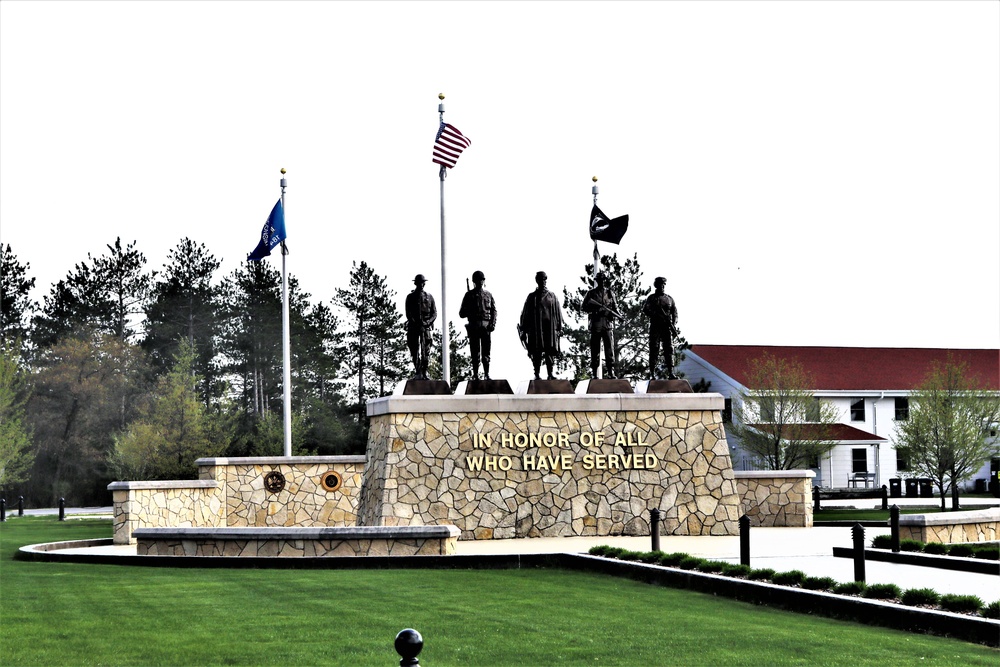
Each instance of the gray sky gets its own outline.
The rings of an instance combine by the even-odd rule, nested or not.
[[[473,141],[446,182],[448,314],[455,323],[467,275],[483,269],[500,308],[492,374],[515,382],[530,376],[530,365],[516,339],[516,317],[539,269],[548,271],[551,289],[576,286],[593,249],[585,228],[592,203],[591,176],[599,176],[599,205],[610,216],[630,214],[630,228],[619,247],[601,244],[602,253],[637,254],[648,284],[662,274],[679,307],[681,329],[692,343],[964,347],[996,347],[1000,341],[1000,3],[994,2],[284,2],[5,2],[0,3],[0,236],[38,280],[37,300],[89,252],[99,256],[113,240],[136,241],[155,269],[183,236],[205,244],[223,263],[220,279],[247,256],[279,192],[279,168],[287,168],[288,267],[314,299],[330,302],[336,287],[346,285],[352,261],[365,260],[387,279],[402,303],[416,273],[425,273],[441,307],[439,185],[431,154],[439,91],[447,94],[445,118]]]

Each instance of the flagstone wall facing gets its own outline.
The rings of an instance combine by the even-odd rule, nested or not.
[[[742,512],[750,518],[752,526],[787,527],[813,527],[812,483],[815,473],[810,470],[784,470],[782,471],[739,471],[735,473],[736,485],[742,501]]]
[[[369,401],[370,433],[359,519],[361,525],[403,526],[442,523],[457,525],[465,539],[590,535],[649,535],[649,509],[660,509],[663,535],[737,535],[741,506],[721,418],[723,399],[715,394],[610,395],[515,395],[484,397],[395,396]]]

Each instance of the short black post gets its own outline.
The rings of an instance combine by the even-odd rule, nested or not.
[[[59,521],[65,521],[65,498],[59,498]]]
[[[813,488],[814,512],[818,512],[821,510],[820,501],[820,492],[819,487],[815,486]]]
[[[649,511],[650,519],[651,551],[660,551],[660,511],[654,508]]]
[[[888,509],[888,488],[886,485],[882,485],[881,489],[882,507],[883,512]]]
[[[419,661],[416,656],[421,652],[423,645],[423,639],[419,632],[413,629],[404,629],[397,634],[394,643],[395,650],[401,657],[399,664],[402,667],[419,665]]]
[[[854,581],[864,583],[866,578],[865,573],[865,545],[864,528],[860,523],[856,523],[852,528],[854,559]]]
[[[0,522],[6,522],[6,502],[5,498],[0,498]]]
[[[898,553],[900,550],[900,543],[899,524],[900,510],[898,506],[894,504],[890,509],[891,548],[893,553]]]
[[[19,517],[24,515],[24,500],[23,496],[19,496],[18,501],[18,515]]]
[[[740,564],[750,566],[750,530],[751,526],[749,517],[745,514],[739,518],[740,550]]]

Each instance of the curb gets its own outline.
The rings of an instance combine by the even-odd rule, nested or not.
[[[865,548],[864,553],[867,560],[928,567],[979,574],[995,575],[1000,576],[1000,561],[991,560],[937,555],[912,552],[894,552],[890,550]],[[854,547],[833,547],[833,557],[854,558]]]

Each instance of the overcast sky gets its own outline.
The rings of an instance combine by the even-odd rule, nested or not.
[[[500,310],[492,375],[516,382],[530,376],[531,366],[516,340],[515,321],[537,270],[547,270],[553,291],[577,284],[592,251],[586,225],[592,203],[591,176],[599,176],[599,205],[610,216],[630,214],[630,229],[618,247],[601,243],[602,253],[637,254],[648,284],[662,274],[679,307],[681,329],[691,343],[951,347],[996,347],[1000,341],[1000,2],[137,2],[5,2],[0,3],[0,237],[37,278],[37,300],[89,253],[100,256],[117,237],[136,242],[155,270],[184,236],[205,244],[223,263],[220,279],[244,261],[279,193],[280,168],[287,168],[288,267],[314,299],[330,302],[336,287],[346,286],[352,261],[367,261],[404,300],[415,273],[425,273],[441,308],[439,180],[431,156],[439,92],[446,94],[446,119],[473,141],[446,181],[448,315],[455,323],[467,275],[482,269]]]

